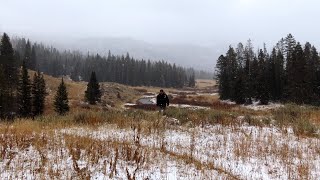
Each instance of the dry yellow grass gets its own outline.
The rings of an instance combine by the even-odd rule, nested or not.
[[[133,102],[141,96],[141,93],[137,91],[132,87],[115,83],[108,82],[104,82],[100,83],[101,89],[103,93],[101,104],[97,106],[93,106],[83,105],[85,92],[87,86],[87,82],[75,82],[66,77],[64,80],[67,88],[70,108],[71,112],[78,111],[82,110],[83,108],[98,109],[96,110],[102,109],[108,105],[113,107],[120,108],[123,103],[129,102]],[[54,113],[53,103],[55,95],[59,85],[61,82],[61,78],[57,78],[44,74],[44,78],[46,82],[46,89],[48,94],[46,98],[45,111],[45,115]],[[29,76],[32,78],[36,71],[29,71]]]
[[[72,111],[76,109],[73,108],[76,108],[78,103],[84,100],[84,93],[86,89],[86,83],[84,82],[74,82],[64,77],[64,81],[66,85],[68,92],[69,104],[71,108]],[[61,78],[55,78],[51,76],[45,75],[44,74],[44,78],[46,82],[46,86],[48,95],[46,98],[45,114],[50,114],[54,112],[53,105],[55,95],[59,85],[61,82]]]
[[[127,179],[134,179],[141,169],[147,169],[154,164],[160,167],[165,158],[178,162],[183,161],[182,166],[191,165],[200,172],[202,178],[207,179],[211,178],[212,171],[217,171],[227,177],[221,179],[237,179],[239,174],[234,170],[215,161],[221,159],[227,162],[231,157],[237,164],[245,163],[249,164],[252,157],[261,160],[255,166],[267,166],[270,162],[268,158],[279,160],[278,166],[286,169],[290,179],[310,179],[312,170],[318,169],[313,161],[313,157],[319,157],[320,153],[319,149],[320,145],[319,137],[307,134],[311,124],[298,124],[309,120],[317,125],[320,125],[320,109],[311,107],[287,106],[277,111],[254,111],[237,106],[230,108],[192,111],[185,109],[169,108],[166,115],[170,118],[176,118],[180,121],[179,125],[173,125],[169,123],[168,118],[163,117],[154,112],[147,112],[136,110],[121,111],[114,109],[104,112],[100,105],[90,110],[81,108],[79,104],[83,99],[86,82],[75,82],[65,79],[69,94],[72,110],[67,116],[57,116],[52,114],[53,110],[52,104],[55,93],[61,79],[45,75],[48,91],[46,115],[35,119],[18,119],[10,123],[0,122],[0,157],[5,160],[2,167],[13,171],[23,177],[23,173],[27,173],[24,164],[35,164],[31,172],[39,179],[78,179],[90,179],[93,174],[92,169],[102,172],[105,177],[115,178],[118,171],[122,169],[125,173]],[[145,89],[152,92],[157,92],[161,88],[153,87],[130,87],[114,83],[101,83],[104,94],[103,101],[116,107],[125,102],[135,101],[135,99],[144,93],[136,89]],[[185,99],[200,102],[218,102],[218,96],[206,95],[187,95]],[[206,80],[198,80],[196,90],[211,89],[215,82]],[[65,162],[70,159],[70,167],[60,165]],[[270,168],[269,174],[280,175]],[[34,156],[27,156],[30,151],[34,152]],[[288,128],[293,128],[293,133],[288,133]],[[172,88],[165,91],[179,91]],[[231,147],[235,147],[229,151],[223,151]],[[170,141],[171,135],[177,138]],[[297,125],[304,125],[301,130]],[[207,137],[211,141],[204,141]],[[184,144],[183,139],[189,143]],[[30,72],[31,78],[34,72]],[[207,157],[204,161],[203,156]]]
[[[310,177],[310,172],[315,170],[312,158],[319,156],[319,141],[314,139],[297,139],[291,135],[287,135],[286,131],[280,132],[273,129],[271,133],[265,128],[253,128],[243,125],[234,119],[230,119],[230,123],[225,123],[218,118],[229,118],[233,115],[212,112],[211,116],[218,119],[213,123],[219,125],[204,128],[200,128],[202,123],[207,123],[201,118],[204,112],[194,112],[194,116],[188,116],[187,120],[192,122],[193,128],[188,128],[184,126],[176,126],[168,125],[164,117],[158,117],[154,113],[134,111],[121,112],[119,111],[99,112],[86,110],[88,111],[71,113],[66,116],[54,116],[40,117],[35,120],[23,119],[16,121],[12,124],[0,123],[0,139],[1,143],[0,154],[5,160],[4,167],[25,173],[23,164],[27,163],[36,164],[32,173],[37,177],[58,178],[76,178],[83,179],[92,177],[94,173],[89,169],[95,169],[104,173],[104,177],[115,178],[120,170],[124,171],[128,179],[135,177],[143,169],[147,169],[155,163],[161,163],[166,156],[175,161],[183,161],[183,168],[187,165],[193,165],[198,171],[203,173],[217,171],[228,178],[242,178],[232,169],[215,162],[215,160],[227,158],[223,155],[233,154],[234,161],[249,163],[251,157],[259,158],[261,162],[270,163],[266,157],[276,158],[287,170],[290,176],[301,179]],[[190,144],[183,144],[183,141],[170,141],[170,136],[175,136],[180,139],[182,134]],[[14,151],[29,153],[32,146],[35,157],[22,156]],[[291,143],[279,139],[283,137],[301,145],[293,147]],[[60,163],[66,163],[65,159],[70,159],[71,166],[67,169]],[[222,149],[227,149],[231,144],[234,148],[230,151],[223,152]],[[203,138],[211,139],[209,144],[201,142]],[[296,163],[293,159],[298,159],[301,163]],[[207,156],[206,160],[198,157]],[[258,166],[264,166],[264,163],[258,164]],[[277,173],[270,170],[270,174]]]
[[[137,87],[132,87],[134,88],[142,91],[145,90],[147,92],[156,93],[160,93],[158,92],[162,89],[167,93],[171,91],[175,91],[178,89],[174,88],[171,88],[157,87],[141,86],[135,86]]]
[[[172,88],[158,87],[140,86],[138,86],[132,88],[137,89],[143,91],[154,93],[158,93],[160,89],[163,89],[166,93],[170,94],[170,92],[182,92],[180,91],[194,92],[211,91],[216,90],[216,82],[215,80],[201,79],[197,79],[196,82],[196,87],[194,88],[187,88],[189,87],[183,88]]]
[[[205,88],[214,87],[216,84],[216,80],[201,79],[197,79],[196,82],[196,87],[201,89]]]

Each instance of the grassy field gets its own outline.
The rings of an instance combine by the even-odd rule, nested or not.
[[[65,77],[64,80],[67,88],[70,108],[72,112],[75,111],[80,111],[84,109],[94,109],[101,110],[99,109],[105,110],[109,108],[120,108],[124,103],[129,102],[134,102],[143,94],[132,87],[127,86],[116,83],[106,82],[100,84],[103,95],[101,99],[101,103],[97,106],[90,106],[84,102],[84,96],[87,84],[86,82],[75,82],[71,80],[67,77]],[[54,114],[53,103],[56,92],[61,81],[61,79],[52,77],[53,76],[43,75],[46,82],[47,92],[48,94],[46,98],[46,105],[45,114],[47,115]],[[29,71],[29,75],[33,78],[34,71]]]
[[[114,179],[164,179],[168,178],[191,179],[209,179],[213,177],[225,179],[259,179],[263,178],[274,179],[315,179],[319,177],[320,147],[320,142],[317,132],[319,127],[306,119],[311,117],[315,110],[311,108],[305,109],[295,106],[288,105],[283,108],[270,112],[271,117],[265,116],[261,117],[258,113],[252,110],[251,115],[247,112],[220,110],[193,110],[170,108],[167,113],[167,117],[159,116],[158,113],[133,110],[117,111],[119,110],[99,111],[88,110],[70,113],[66,116],[49,116],[39,117],[34,120],[28,119],[21,119],[11,123],[0,123],[0,137],[1,147],[0,178],[29,179],[93,179],[97,178]]]
[[[148,92],[157,93],[159,88],[139,87],[130,87],[114,83],[101,83],[104,94],[102,103],[95,106],[83,105],[83,97],[86,83],[82,82],[76,83],[66,79],[72,110],[65,116],[58,116],[52,111],[51,102],[60,80],[49,76],[45,76],[48,86],[47,108],[45,115],[34,119],[18,119],[10,122],[0,121],[0,179],[200,179],[317,179],[320,175],[320,140],[319,136],[320,118],[320,109],[312,106],[300,106],[289,104],[273,108],[252,109],[247,107],[219,101],[213,81],[198,80],[196,89],[165,89],[169,92],[178,93],[172,101],[181,104],[196,105],[202,107],[209,107],[204,109],[191,109],[179,107],[169,107],[164,117],[157,112],[123,108],[122,104],[134,101]]]
[[[216,86],[216,81],[214,80],[201,79],[197,79],[196,82],[196,86],[198,89],[205,88],[211,88]]]

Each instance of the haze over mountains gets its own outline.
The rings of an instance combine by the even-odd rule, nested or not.
[[[52,45],[57,48],[61,50],[75,50],[80,51],[84,53],[88,53],[92,54],[97,53],[103,55],[107,55],[109,50],[114,54],[119,55],[129,53],[133,57],[137,59],[163,60],[171,63],[175,63],[182,66],[187,67],[192,67],[198,70],[201,70],[213,72],[216,62],[216,61],[220,54],[224,51],[226,46],[222,46],[216,45],[208,47],[190,44],[156,43],[151,43],[131,38],[121,37],[108,37],[100,38],[96,37],[90,38],[58,38],[54,40],[45,40],[38,37],[34,37],[36,41],[43,42],[48,45]]]
[[[218,56],[224,52],[229,44],[235,45],[240,41],[244,43],[250,38],[255,46],[261,48],[265,41],[269,51],[278,40],[291,32],[297,40],[302,42],[311,41],[319,48],[320,42],[318,38],[319,24],[314,22],[313,17],[319,17],[319,1],[315,0],[232,0],[225,1],[211,0],[194,1],[190,0],[178,0],[174,1],[164,0],[160,1],[154,0],[141,0],[137,1],[127,0],[103,0],[82,1],[76,0],[58,0],[54,1],[32,0],[27,1],[12,0],[8,1],[1,1],[0,12],[0,31],[12,34],[22,34],[34,41],[44,42],[44,38],[35,39],[31,36],[45,37],[47,39],[54,39],[56,43],[45,43],[65,48],[79,49],[84,51],[91,50],[95,52],[104,53],[110,49],[115,54],[121,54],[129,52],[133,57],[157,60],[161,59],[186,66],[190,66],[200,69],[212,70]]]

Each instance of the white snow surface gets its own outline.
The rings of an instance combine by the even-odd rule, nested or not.
[[[219,101],[226,104],[235,105],[236,103],[230,100],[221,100]]]
[[[242,107],[253,110],[257,111],[259,110],[261,111],[274,109],[280,108],[285,106],[284,105],[279,103],[269,102],[269,104],[267,105],[262,105],[261,106],[260,101],[253,101],[252,104],[246,105],[241,105],[241,107]],[[235,105],[236,103],[230,100],[221,100],[219,101],[226,104]]]
[[[177,126],[171,127],[159,132],[154,132],[150,134],[140,134],[139,144],[146,149],[160,149],[162,145],[166,153],[155,150],[152,160],[137,172],[137,179],[211,179],[228,179],[232,178],[243,179],[302,179],[301,172],[306,171],[307,179],[319,179],[320,175],[320,140],[317,138],[303,138],[295,136],[289,127],[285,132],[275,127],[265,127],[261,128],[257,127],[244,125],[237,127],[217,125],[208,125],[203,127],[188,128]],[[50,178],[49,172],[41,177],[37,170],[41,161],[41,157],[38,150],[32,146],[22,150],[12,149],[16,154],[8,168],[6,165],[9,161],[8,157],[0,160],[0,179],[33,179]],[[105,125],[97,129],[89,128],[69,128],[56,131],[55,140],[60,140],[63,144],[63,135],[67,134],[82,137],[87,137],[104,141],[123,142],[134,142],[137,131],[130,129],[122,129],[118,128],[113,125]],[[66,147],[55,149],[47,148],[45,153],[53,170],[59,172],[61,179],[71,179],[76,177],[73,168],[71,157]],[[101,157],[97,164],[88,164],[85,158],[77,162],[84,167],[88,167],[91,174],[91,179],[111,179],[106,174],[102,163],[110,157]],[[188,155],[203,164],[212,164],[214,168],[210,169],[203,167],[200,169],[196,168],[192,163],[187,163],[177,158],[179,156]],[[120,159],[116,176],[112,179],[126,179],[126,172],[122,167],[129,167],[130,170],[133,169],[130,162]],[[59,162],[54,160],[59,158]]]
[[[160,138],[157,134],[141,136],[141,145],[148,147],[159,147],[162,140],[165,142],[167,151],[179,154],[190,154],[192,144],[194,144],[193,156],[204,164],[211,163],[238,178],[243,179],[289,179],[293,177],[298,177],[298,171],[297,167],[308,164],[309,170],[309,179],[317,179],[320,175],[320,154],[314,152],[320,150],[320,140],[316,138],[297,138],[289,127],[286,134],[274,127],[268,127],[260,128],[249,126],[242,126],[238,128],[228,127],[217,125],[215,126],[209,126],[202,128],[198,127],[190,129],[179,128],[166,130]],[[62,132],[106,140],[107,139],[116,139],[120,141],[124,139],[129,140],[134,136],[134,132],[117,129],[111,129],[104,127],[94,131],[90,131],[83,129],[67,129]],[[280,159],[288,157],[288,159]],[[243,155],[237,155],[238,153]]]
[[[242,105],[242,107],[246,107],[244,108],[255,110],[255,111],[260,110],[268,110],[280,108],[285,106],[284,105],[279,103],[275,103],[271,102],[267,105],[262,105],[258,104],[261,102],[257,101],[254,101],[252,104],[248,105]]]
[[[210,109],[210,108],[202,106],[197,106],[186,104],[170,104],[170,106],[179,108],[183,108],[195,110],[202,109]]]
[[[216,96],[220,94],[217,93],[196,93],[196,95],[203,96],[207,96],[205,95],[210,96]]]

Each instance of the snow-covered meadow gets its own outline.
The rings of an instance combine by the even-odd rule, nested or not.
[[[281,128],[272,125],[263,127],[251,126],[245,123],[233,125],[209,124],[191,127],[176,125],[169,125],[173,118],[165,118],[146,125],[142,120],[129,126],[121,127],[117,124],[109,123],[96,127],[86,126],[76,126],[59,128],[43,131],[25,131],[20,133],[18,128],[12,126],[2,127],[1,144],[0,179],[316,179],[320,177],[320,139],[315,137],[303,137],[295,135],[291,127]]]

